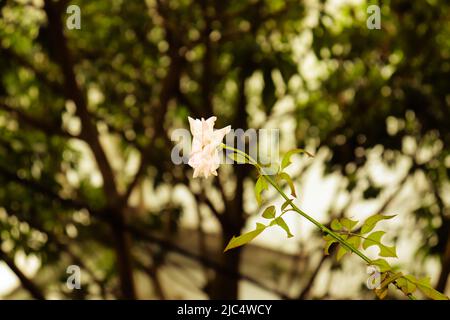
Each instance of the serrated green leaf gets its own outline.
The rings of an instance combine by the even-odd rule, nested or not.
[[[361,228],[361,234],[365,234],[373,230],[378,222],[382,220],[386,220],[391,219],[395,217],[395,215],[387,216],[379,214],[375,214],[367,218]]]
[[[347,218],[344,218],[340,219],[340,221],[341,224],[346,230],[351,231],[353,230],[356,225],[357,225],[358,221],[352,220]]]
[[[293,235],[290,231],[289,227],[288,226],[282,217],[278,217],[272,222],[275,224],[279,226],[286,231],[287,235],[288,239],[289,238],[293,237]]]
[[[263,232],[266,227],[265,225],[258,223],[257,224],[256,229],[247,233],[241,235],[237,237],[233,236],[224,250],[224,252],[228,251],[229,250],[246,244],[252,240],[256,237],[262,232]]]
[[[275,214],[276,210],[274,205],[267,207],[262,214],[263,218],[269,219],[273,219],[275,216]]]
[[[385,233],[384,231],[377,231],[372,233],[365,238],[363,242],[363,248],[366,249],[370,247],[375,245],[379,247],[379,255],[383,257],[397,257],[396,251],[396,247],[394,246],[390,247],[385,245],[381,243],[381,239]]]
[[[258,203],[259,204],[261,204],[261,192],[268,189],[268,185],[266,180],[265,180],[264,176],[260,176],[257,181],[255,185],[255,196]]]
[[[333,221],[331,223],[331,229],[335,231],[338,231],[342,229],[342,226],[338,219],[333,219]]]
[[[297,154],[304,153],[311,157],[313,157],[314,156],[305,150],[301,149],[294,149],[289,151],[283,156],[281,164],[281,170],[282,170],[291,164],[291,163],[290,159],[292,155]]]
[[[383,259],[375,259],[377,260],[372,260],[372,265],[377,266],[380,270],[380,272],[386,272],[392,269],[391,268],[391,267],[387,261]]]
[[[296,193],[294,184],[291,178],[287,173],[283,172],[282,172],[278,174],[278,178],[286,181],[289,186],[291,191],[291,195],[294,197],[296,197]]]
[[[248,159],[244,158],[246,157],[238,153],[232,153],[227,156],[236,162],[240,164],[249,163]]]

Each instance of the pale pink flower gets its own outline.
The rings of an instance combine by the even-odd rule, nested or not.
[[[206,120],[204,119],[195,119],[188,117],[190,125],[190,129],[193,135],[192,146],[188,164],[194,168],[194,172],[193,177],[203,176],[206,178],[210,175],[217,175],[217,170],[220,164],[220,159],[218,149],[225,135],[229,133],[231,129],[231,125],[214,131],[214,124],[217,118],[215,117],[211,117]]]

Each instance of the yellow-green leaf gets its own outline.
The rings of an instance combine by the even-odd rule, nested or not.
[[[341,224],[346,230],[351,231],[354,229],[358,222],[359,221],[352,220],[347,218],[343,218],[339,220]]]
[[[348,249],[347,249],[341,245],[338,250],[336,257],[337,261],[339,261],[348,251]]]
[[[396,247],[394,246],[386,246],[382,244],[378,245],[378,246],[380,249],[379,255],[382,257],[398,257],[396,251]]]
[[[395,215],[387,216],[379,214],[375,214],[366,219],[362,227],[361,228],[361,234],[365,234],[373,230],[378,222],[382,220],[386,220],[391,219],[395,217]]]
[[[383,259],[372,260],[372,265],[377,266],[380,270],[380,272],[385,272],[391,270],[391,267],[387,261]]]
[[[258,203],[259,204],[261,204],[261,194],[264,190],[268,189],[268,185],[266,179],[265,180],[264,176],[260,176],[257,181],[255,185],[255,196]]]
[[[418,289],[425,295],[429,298],[433,299],[434,300],[449,300],[449,298],[445,295],[436,290],[431,286],[429,278],[422,278],[424,279],[420,279],[415,283]]]
[[[304,153],[311,157],[313,157],[313,155],[305,150],[301,149],[294,149],[289,151],[283,156],[281,164],[281,170],[282,170],[291,164],[291,163],[290,159],[292,155],[297,154]]]
[[[332,244],[338,242],[336,239],[329,235],[325,235],[327,236],[324,236],[324,241],[325,239],[326,243],[324,247],[324,253],[325,255],[329,255],[329,249]]]
[[[353,236],[351,237],[346,241],[348,242],[356,249],[358,249],[360,246],[361,242],[361,238],[357,236]]]
[[[282,179],[286,181],[289,186],[291,191],[291,195],[294,197],[296,197],[296,193],[294,184],[291,178],[287,173],[283,172],[279,173],[281,174],[278,174],[279,179]]]
[[[368,237],[363,240],[363,248],[366,249],[374,245],[378,246],[380,251],[379,250],[379,255],[383,257],[397,257],[396,250],[395,246],[390,247],[385,245],[381,243],[381,239],[385,233],[384,231],[378,231],[371,233]]]
[[[241,235],[237,237],[232,236],[232,238],[229,242],[224,251],[225,252],[229,250],[246,244],[252,240],[260,234],[266,227],[265,225],[258,223],[257,224],[256,229],[247,233]]]
[[[275,211],[276,213],[275,207],[276,206],[272,205],[268,207],[264,210],[264,211],[262,215],[264,218],[269,219],[273,219],[275,216]]]
[[[408,276],[404,276],[396,280],[397,285],[401,288],[402,292],[407,295],[410,294],[414,293],[417,287],[412,281],[408,280]]]
[[[273,222],[273,224],[275,224],[279,226],[286,231],[288,239],[289,238],[293,237],[293,235],[290,231],[289,227],[288,226],[282,217],[277,217]]]
[[[338,231],[342,229],[342,226],[338,219],[333,219],[333,221],[331,223],[331,229],[335,231]]]
[[[287,200],[282,204],[281,209],[281,210],[285,210],[288,205],[293,201],[291,200]]]

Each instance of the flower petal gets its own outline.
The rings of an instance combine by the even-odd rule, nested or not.
[[[190,130],[194,137],[201,137],[202,133],[202,121],[198,119],[194,119],[190,117],[188,117],[188,119],[190,126]]]

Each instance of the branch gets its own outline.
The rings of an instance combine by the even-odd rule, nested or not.
[[[326,255],[322,255],[322,256],[319,262],[315,268],[307,283],[300,293],[297,298],[299,300],[303,300],[307,297],[311,290],[314,284],[316,278],[322,266],[326,259],[331,256]],[[334,248],[333,251],[335,251]]]
[[[138,238],[158,245],[165,249],[182,255],[193,260],[195,260],[211,268],[228,276],[232,279],[239,279],[247,281],[263,289],[273,293],[284,299],[289,299],[289,297],[284,293],[269,287],[255,278],[236,272],[232,271],[225,267],[221,264],[213,261],[205,257],[200,256],[194,253],[177,246],[171,242],[167,240],[161,239],[137,227],[128,224],[126,226],[127,230]]]

